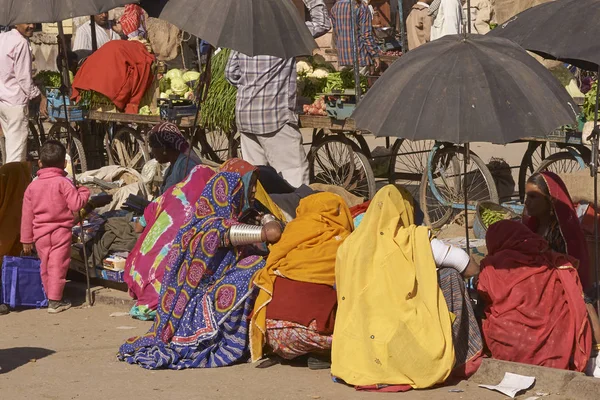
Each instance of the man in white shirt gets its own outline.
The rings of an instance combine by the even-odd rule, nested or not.
[[[431,41],[435,40],[447,35],[461,34],[462,30],[462,5],[460,0],[435,0],[430,4],[429,13],[433,18],[433,24],[431,30]]]
[[[97,44],[98,49],[111,40],[120,40],[121,38],[119,34],[113,29],[109,20],[108,11],[94,16]],[[87,22],[77,29],[73,46],[73,51],[84,50],[92,51],[91,22]]]
[[[28,39],[34,34],[34,24],[17,24],[13,30],[0,34],[0,125],[5,136],[6,152],[6,163],[26,161],[26,146],[28,134],[28,108],[29,102],[40,97],[40,91],[35,85],[32,78],[32,57]]]

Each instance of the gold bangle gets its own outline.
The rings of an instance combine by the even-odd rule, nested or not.
[[[594,349],[600,351],[600,344],[596,344],[592,347],[594,347]]]

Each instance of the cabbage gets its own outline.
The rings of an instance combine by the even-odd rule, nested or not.
[[[191,70],[186,72],[185,72],[182,77],[185,82],[190,82],[198,80],[200,77],[200,73],[196,71]]]
[[[169,95],[167,93],[163,92],[162,94],[161,92],[159,98],[162,99],[168,99],[169,97]]]
[[[176,79],[182,79],[183,75],[180,69],[171,69],[166,73],[166,77],[171,80]]]
[[[152,115],[152,113],[150,107],[148,105],[141,107],[139,110],[139,115]]]
[[[190,90],[183,79],[181,78],[172,78],[171,81],[171,88],[173,92],[174,93],[178,95],[182,96],[187,92]]]

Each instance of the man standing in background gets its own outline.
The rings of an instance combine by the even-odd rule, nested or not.
[[[18,24],[11,31],[0,34],[0,123],[5,139],[6,153],[6,163],[26,161],[28,130],[28,110],[29,102],[40,97],[40,91],[35,85],[32,78],[32,57],[28,39],[34,34],[34,24]]]
[[[373,66],[376,71],[380,66],[380,58],[381,51],[376,42],[373,34],[372,19],[372,15],[368,7],[360,0],[338,0],[332,9],[331,14],[336,41],[338,60],[338,65],[343,66],[353,66],[353,53],[352,44],[353,40],[352,23],[351,17],[356,14],[355,9],[358,8],[358,14],[355,20],[355,25],[358,32],[357,39],[358,61],[361,68],[361,73],[366,75],[368,67]]]
[[[408,43],[408,49],[412,50],[430,41],[432,24],[433,20],[429,13],[429,4],[432,0],[423,0],[414,4],[406,20],[406,28]]]
[[[105,44],[112,40],[120,40],[121,36],[114,30],[110,21],[109,20],[109,13],[105,12],[94,16],[97,44],[97,48],[101,47]],[[91,24],[90,20],[82,25],[77,29],[73,45],[73,51],[86,50],[91,51],[93,50],[92,45]]]
[[[460,0],[433,0],[430,6],[429,15],[433,17],[433,23],[431,31],[431,41],[435,40],[447,35],[452,35],[462,33],[462,14],[463,12],[461,2]]]
[[[326,33],[331,29],[331,23],[330,19],[328,15],[327,8],[323,0],[303,0],[305,6],[308,11],[310,16],[310,20],[306,21],[306,25],[311,33],[315,39],[322,36]]]

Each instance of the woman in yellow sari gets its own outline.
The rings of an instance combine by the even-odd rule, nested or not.
[[[455,368],[468,373],[474,372],[465,366],[480,358],[482,347],[481,338],[461,275],[468,276],[478,272],[478,268],[462,250],[445,245],[433,237],[428,227],[415,226],[413,199],[406,190],[389,184],[377,193],[358,228],[342,244],[337,254],[336,267],[336,280],[338,304],[332,350],[332,375],[349,384],[368,390],[403,391],[412,388],[428,388],[444,382]]]

